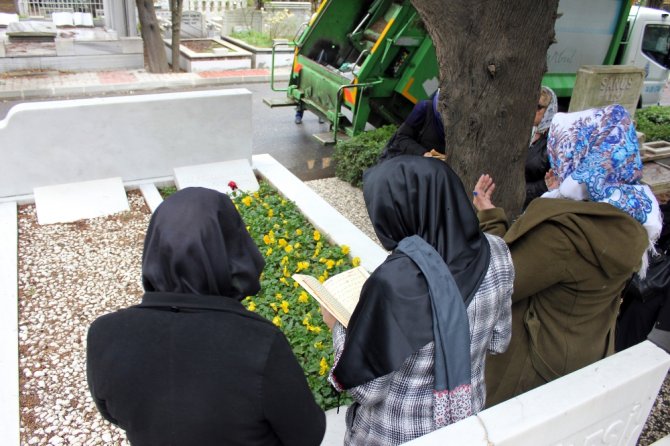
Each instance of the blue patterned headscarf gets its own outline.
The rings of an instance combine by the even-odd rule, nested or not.
[[[643,166],[641,161],[636,133],[630,114],[620,105],[611,105],[603,108],[593,109],[572,113],[558,113],[553,118],[548,138],[547,150],[552,168],[559,181],[559,187],[544,194],[544,198],[564,198],[608,203],[629,214],[644,226],[648,233],[651,250],[660,233],[662,224],[658,202],[648,186],[641,184]]]

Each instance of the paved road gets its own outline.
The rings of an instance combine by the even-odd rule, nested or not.
[[[327,132],[329,128],[328,124],[319,124],[316,116],[310,113],[304,115],[303,124],[297,126],[293,121],[294,111],[292,107],[275,108],[271,109],[263,103],[263,98],[282,98],[286,96],[281,92],[273,92],[268,83],[250,83],[244,84],[232,85],[226,88],[248,88],[252,93],[252,126],[253,130],[252,145],[252,154],[269,153],[303,181],[334,176],[334,169],[331,157],[333,149],[322,145],[312,137],[313,133]],[[29,101],[0,101],[0,120],[4,119],[10,108],[19,103]],[[55,98],[35,99],[29,102],[49,100],[55,100]],[[155,93],[156,91],[148,92],[134,92],[129,94]],[[193,88],[185,88],[181,90],[193,90]],[[180,91],[175,89],[170,91]]]
[[[329,128],[328,124],[319,124],[316,116],[306,112],[302,125],[294,125],[293,120],[294,111],[292,107],[275,108],[271,109],[263,103],[263,98],[283,98],[285,93],[272,91],[269,83],[248,83],[244,84],[232,85],[229,88],[240,87],[249,89],[253,94],[252,98],[253,154],[269,153],[303,181],[334,176],[334,169],[332,161],[332,147],[324,147],[313,138],[312,134],[317,133],[327,132]],[[0,120],[4,119],[9,109],[15,104],[27,101],[0,101]],[[661,100],[661,105],[670,105],[670,83],[664,90]],[[130,92],[127,94],[140,94],[148,92]],[[180,90],[194,89],[191,87]],[[33,101],[46,99],[34,99]]]

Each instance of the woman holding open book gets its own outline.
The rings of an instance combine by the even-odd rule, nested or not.
[[[332,328],[336,363],[330,374],[331,383],[340,391],[347,390],[355,401],[347,411],[345,445],[394,445],[406,442],[475,413],[483,407],[485,401],[484,362],[487,351],[496,354],[505,351],[510,339],[511,312],[510,307],[514,272],[509,252],[502,239],[481,233],[474,210],[459,178],[445,163],[434,159],[404,155],[383,162],[367,171],[364,177],[364,196],[369,214],[379,240],[392,253],[372,274],[363,286],[360,299],[346,329],[324,310],[324,320]]]

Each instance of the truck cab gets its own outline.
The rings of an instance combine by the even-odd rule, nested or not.
[[[657,105],[667,81],[670,71],[670,13],[666,11],[644,7],[632,6],[627,24],[615,64],[628,65],[633,65],[643,69],[645,73],[645,79],[640,101],[642,107]]]

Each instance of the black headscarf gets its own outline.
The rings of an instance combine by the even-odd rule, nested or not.
[[[145,291],[153,291],[223,296],[239,300],[257,293],[260,289],[259,278],[264,266],[264,261],[257,247],[249,235],[239,214],[228,196],[213,190],[202,188],[187,188],[177,192],[166,199],[153,213],[146,235],[142,263],[142,280]]]
[[[366,171],[364,178],[364,196],[369,215],[379,239],[386,250],[394,250],[403,238],[417,235],[433,247],[442,258],[450,271],[464,301],[468,303],[477,291],[487,272],[490,258],[490,249],[484,234],[480,231],[477,217],[460,180],[450,167],[440,160],[416,156],[404,155],[387,160]],[[334,371],[334,378],[345,388],[351,388],[399,369],[406,358],[433,340],[431,303],[425,279],[414,263],[404,253],[394,252],[371,276],[363,287],[360,300],[349,323],[343,352]]]

